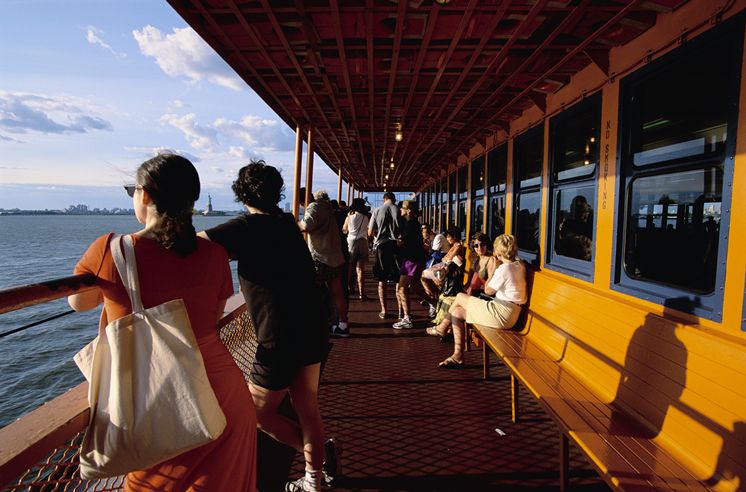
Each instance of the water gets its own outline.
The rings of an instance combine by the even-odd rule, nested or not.
[[[88,312],[75,313],[0,339],[0,428],[83,381],[82,376],[72,360],[73,355],[96,336],[100,307]],[[94,239],[108,232],[127,233],[141,229],[134,216],[0,216],[0,289],[48,280],[71,275],[77,261]],[[59,300],[0,315],[0,332],[4,332],[70,309],[65,299]],[[193,221],[197,230],[208,229],[231,218],[214,216],[208,217],[196,216]],[[235,266],[233,264],[235,289]]]

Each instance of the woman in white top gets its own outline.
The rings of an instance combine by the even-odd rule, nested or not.
[[[350,211],[344,222],[342,230],[347,234],[348,249],[350,256],[348,275],[348,286],[352,276],[353,267],[357,273],[357,281],[360,300],[367,299],[364,289],[364,276],[365,264],[368,260],[369,248],[367,234],[369,223],[369,218],[367,214],[367,208],[363,199],[359,198],[355,198],[351,204]]]
[[[517,245],[515,236],[504,234],[495,239],[494,244],[495,253],[501,264],[497,267],[485,286],[484,293],[495,298],[488,301],[462,293],[458,294],[449,311],[454,337],[454,354],[439,363],[439,367],[448,368],[459,368],[463,366],[463,352],[465,328],[465,322],[477,324],[483,327],[490,327],[498,329],[508,329],[514,326],[527,299],[525,266],[517,257]]]

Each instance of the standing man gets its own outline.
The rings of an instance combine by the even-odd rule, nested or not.
[[[424,248],[423,239],[417,215],[417,201],[407,200],[402,203],[401,213],[403,218],[403,225],[400,238],[396,241],[400,248],[400,275],[397,287],[397,299],[403,311],[403,318],[392,326],[396,329],[408,329],[413,327],[410,314],[409,291],[410,285],[418,285],[420,276],[423,269],[427,253]]]
[[[330,329],[330,334],[345,337],[349,336],[348,321],[348,306],[347,297],[343,290],[342,277],[345,273],[345,262],[341,246],[341,239],[335,216],[327,192],[322,190],[314,193],[314,202],[305,205],[304,219],[299,224],[301,230],[308,233],[307,241],[315,265],[317,282],[326,284],[338,315],[338,323],[333,323]]]
[[[369,225],[368,235],[374,237],[373,245],[375,252],[375,261],[373,267],[373,275],[378,281],[378,293],[381,309],[378,317],[382,319],[387,317],[386,300],[386,290],[387,282],[397,282],[399,278],[399,262],[397,256],[397,246],[396,239],[400,236],[401,226],[401,215],[395,204],[396,197],[391,191],[383,194],[384,204],[375,211]],[[397,295],[397,303],[399,302]]]

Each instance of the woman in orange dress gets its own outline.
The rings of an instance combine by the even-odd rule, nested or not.
[[[176,155],[160,155],[142,164],[137,171],[137,184],[124,187],[132,198],[137,219],[145,228],[132,234],[143,305],[146,309],[174,299],[183,299],[202,355],[209,380],[227,420],[225,431],[216,440],[164,462],[150,469],[129,473],[125,479],[125,490],[193,490],[254,491],[256,487],[256,414],[252,399],[242,373],[217,335],[216,322],[222,314],[227,298],[233,294],[232,280],[225,250],[217,244],[197,237],[191,220],[193,206],[200,193],[199,177],[196,170],[188,160]],[[97,276],[99,289],[68,297],[69,303],[77,311],[91,309],[103,302],[107,320],[114,320],[131,313],[132,308],[109,249],[110,234],[96,239],[77,264],[74,274],[90,273]]]

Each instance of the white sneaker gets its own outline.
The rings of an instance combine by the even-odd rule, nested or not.
[[[404,317],[398,322],[393,324],[392,326],[393,328],[398,330],[405,329],[410,329],[413,327],[413,323],[409,317]]]

